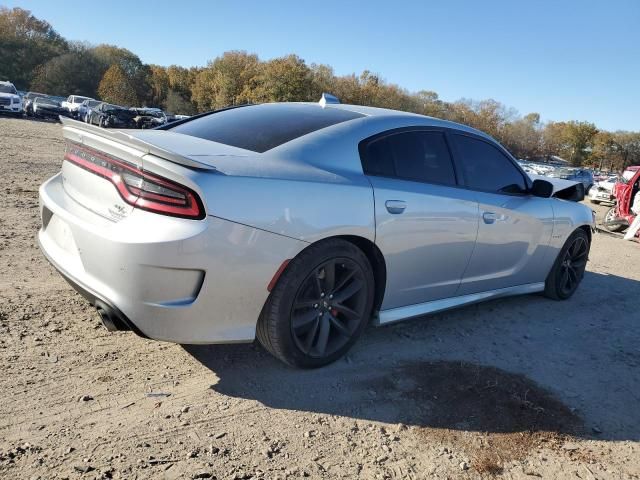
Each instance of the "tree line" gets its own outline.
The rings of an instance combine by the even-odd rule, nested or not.
[[[557,155],[575,164],[620,170],[631,164],[640,164],[640,132],[605,131],[586,121],[542,122],[539,113],[523,115],[493,99],[478,101],[463,99],[453,102],[442,101],[436,92],[425,90],[412,93],[397,85],[386,82],[377,74],[365,70],[359,75],[336,75],[331,66],[306,62],[295,54],[264,61],[255,54],[239,51],[229,51],[212,60],[204,67],[165,66],[144,64],[139,57],[129,50],[111,45],[92,45],[65,40],[48,22],[33,16],[27,9],[0,7],[0,79],[12,81],[18,89],[28,90],[63,96],[75,94],[99,98],[110,103],[160,107],[170,112],[188,115],[238,104],[291,101],[317,101],[323,92],[330,92],[346,103],[388,108],[412,112],[466,124],[483,131],[499,140],[519,159],[542,159]]]

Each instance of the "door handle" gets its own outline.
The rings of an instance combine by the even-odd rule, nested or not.
[[[507,220],[507,216],[503,214],[497,214],[493,212],[484,212],[483,215],[483,219],[484,223],[488,224],[492,224],[496,222],[497,221],[499,222]]]
[[[406,208],[407,205],[405,201],[399,200],[387,200],[385,203],[386,208],[389,213],[394,214],[399,214],[403,213]]]

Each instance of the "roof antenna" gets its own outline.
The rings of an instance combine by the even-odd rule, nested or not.
[[[318,102],[320,106],[324,109],[327,104],[340,104],[340,100],[335,96],[331,94],[327,93],[322,93],[322,96],[319,102]]]

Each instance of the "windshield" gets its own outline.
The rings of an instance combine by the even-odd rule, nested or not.
[[[87,102],[87,103],[89,107],[95,107],[95,106],[100,104],[102,102],[94,100],[91,100]]]
[[[73,103],[81,103],[89,99],[86,97],[77,97],[77,95],[74,99]]]
[[[0,93],[17,94],[17,92],[14,86],[10,85],[2,84],[0,84]]]
[[[35,102],[39,105],[45,105],[60,106],[61,101],[58,99],[50,97],[39,97],[35,99]]]

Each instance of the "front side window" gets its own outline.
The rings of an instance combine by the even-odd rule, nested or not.
[[[467,185],[471,188],[491,192],[516,194],[526,192],[527,187],[523,176],[506,155],[496,147],[487,142],[469,136],[454,134],[453,137],[458,155],[460,156]]]
[[[391,134],[367,143],[361,152],[361,157],[364,173],[368,175],[385,176],[407,180],[448,185],[456,185],[456,179],[452,161],[445,138],[443,133],[439,132],[417,130]]]

